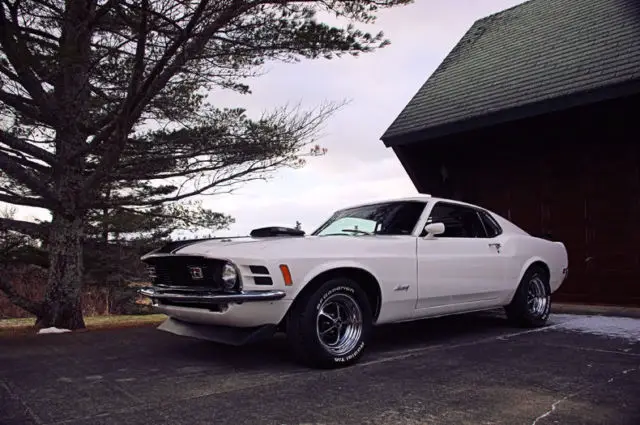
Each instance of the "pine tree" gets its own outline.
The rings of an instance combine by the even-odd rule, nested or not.
[[[251,120],[242,109],[219,109],[207,101],[207,95],[223,88],[249,94],[246,78],[257,75],[268,60],[292,61],[370,52],[388,43],[380,33],[373,35],[356,28],[357,23],[372,23],[378,10],[406,3],[410,0],[185,0],[2,0],[0,10],[0,202],[42,208],[51,212],[50,223],[31,223],[2,217],[0,228],[46,239],[49,260],[47,289],[44,302],[12,298],[38,317],[38,325],[73,329],[84,328],[80,299],[83,276],[83,251],[85,233],[90,232],[92,211],[167,211],[153,209],[200,195],[224,192],[247,180],[262,179],[280,167],[301,165],[298,153],[316,138],[319,127],[338,107],[332,103],[308,112],[284,108]],[[351,22],[345,27],[329,25],[318,18],[332,15]],[[13,291],[0,275],[0,288],[9,295]]]

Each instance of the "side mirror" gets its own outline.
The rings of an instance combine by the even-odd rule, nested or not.
[[[440,222],[436,222],[438,223],[431,223],[426,225],[424,229],[426,233],[427,233],[426,238],[431,238],[437,235],[443,234],[445,231],[445,227],[444,223]]]

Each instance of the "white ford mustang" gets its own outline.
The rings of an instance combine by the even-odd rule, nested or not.
[[[532,236],[499,215],[475,205],[425,195],[360,205],[337,211],[310,236],[290,228],[270,227],[254,230],[249,237],[208,239],[174,242],[141,257],[149,269],[153,286],[141,289],[140,293],[151,298],[154,307],[170,317],[158,328],[177,334],[238,345],[269,337],[278,331],[285,331],[293,351],[302,362],[315,367],[336,367],[354,363],[361,357],[375,325],[504,307],[508,317],[519,325],[533,327],[545,325],[550,312],[550,296],[564,281],[568,272],[568,257],[564,244]]]

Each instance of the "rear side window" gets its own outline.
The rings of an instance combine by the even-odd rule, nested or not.
[[[502,233],[502,229],[494,218],[489,214],[485,211],[478,211],[487,233],[487,237],[491,238],[499,235]]]

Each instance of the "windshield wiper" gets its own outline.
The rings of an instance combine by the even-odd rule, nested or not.
[[[374,235],[374,233],[357,229],[341,229],[342,232],[350,232],[363,234],[368,235]]]

